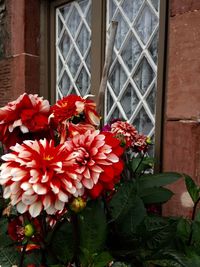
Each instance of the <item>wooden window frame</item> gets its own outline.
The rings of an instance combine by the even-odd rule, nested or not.
[[[74,0],[48,0],[50,1],[43,0],[41,3],[41,17],[40,21],[41,29],[40,52],[40,94],[49,99],[51,104],[55,103],[56,73],[55,36],[55,12],[56,8]],[[165,105],[165,92],[167,72],[167,40],[168,28],[169,6],[167,0],[160,0],[160,8],[159,29],[160,27],[159,34],[157,77],[156,113],[155,116],[156,121],[155,126],[155,172],[162,170],[162,150],[163,128]],[[91,93],[97,96],[100,83],[102,70],[104,62],[105,50],[106,26],[106,0],[92,0],[91,21],[91,33],[92,31],[91,40],[92,44],[91,49]]]

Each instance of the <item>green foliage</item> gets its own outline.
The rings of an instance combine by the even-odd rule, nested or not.
[[[167,173],[151,174],[147,174],[140,177],[137,181],[139,187],[141,191],[147,188],[159,187],[167,185],[172,183],[178,180],[182,177],[182,174],[177,173],[173,172],[165,172]]]
[[[60,226],[53,234],[51,240],[51,251],[54,255],[56,257],[63,263],[67,263],[67,262],[71,261],[74,255],[74,249],[75,243],[73,233],[73,226],[70,222],[66,220]]]
[[[78,219],[78,225],[80,241],[79,245],[81,250],[80,258],[82,263],[84,267],[90,266],[93,262],[97,261],[97,256],[99,256],[102,262],[107,261],[109,257],[108,253],[103,253],[105,246],[107,231],[107,226],[103,203],[100,201],[90,201],[85,209],[79,214]]]
[[[142,191],[139,192],[139,194],[145,204],[162,203],[167,202],[173,195],[173,194],[169,189],[163,188],[158,188],[154,187],[156,188],[147,188]]]
[[[194,203],[197,202],[197,201],[199,197],[199,192],[200,188],[198,187],[190,176],[186,175],[184,175],[185,177],[185,183],[188,191]]]

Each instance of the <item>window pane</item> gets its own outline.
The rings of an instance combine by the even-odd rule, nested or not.
[[[89,93],[90,89],[90,73],[91,39],[91,0],[77,0],[69,3],[56,9],[56,64],[57,62],[56,71],[56,92],[57,100],[69,94],[73,93],[84,96]]]
[[[155,108],[157,69],[157,52],[158,40],[159,8],[160,0],[109,0],[107,3],[107,31],[109,33],[110,21],[118,21],[118,26],[115,43],[112,63],[109,76],[107,90],[105,97],[105,121],[108,122],[117,115],[117,116],[126,120],[136,125],[139,131],[152,137],[154,136],[155,120]]]

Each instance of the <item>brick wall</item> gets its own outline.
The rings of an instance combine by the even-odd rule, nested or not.
[[[2,43],[0,39],[0,48],[2,52],[0,55],[0,106],[4,105],[9,101],[16,99],[21,94],[25,92],[37,93],[39,92],[40,74],[40,60],[39,56],[40,34],[40,0],[5,0],[7,1],[0,0],[0,35],[3,31],[4,37]],[[4,14],[1,18],[1,8],[4,12]]]
[[[166,100],[166,105],[163,154],[163,170],[168,171],[175,171],[187,173],[200,183],[200,95],[200,26],[200,1],[194,0],[171,0],[169,24],[168,49],[168,70]],[[186,190],[183,182],[181,181],[169,187],[175,192],[175,196],[172,198],[171,202],[166,205],[164,209],[164,214],[181,215],[190,215],[191,209],[183,207],[180,200],[183,193]]]

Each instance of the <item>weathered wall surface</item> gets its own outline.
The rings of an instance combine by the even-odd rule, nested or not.
[[[200,184],[200,108],[200,26],[200,1],[196,0],[171,0],[170,3],[169,33],[168,40],[168,71],[166,99],[166,108],[164,134],[163,161],[163,169],[167,171],[171,170],[186,173],[191,176]],[[188,208],[184,208],[181,202],[181,197],[186,189],[183,182],[179,182],[170,187],[176,194],[169,203],[164,207],[164,214],[178,215],[177,214],[189,215],[191,210]]]
[[[25,92],[37,93],[39,92],[40,66],[39,54],[40,32],[40,0],[0,0],[0,73],[0,106],[4,105],[9,101],[16,99],[21,94]]]

